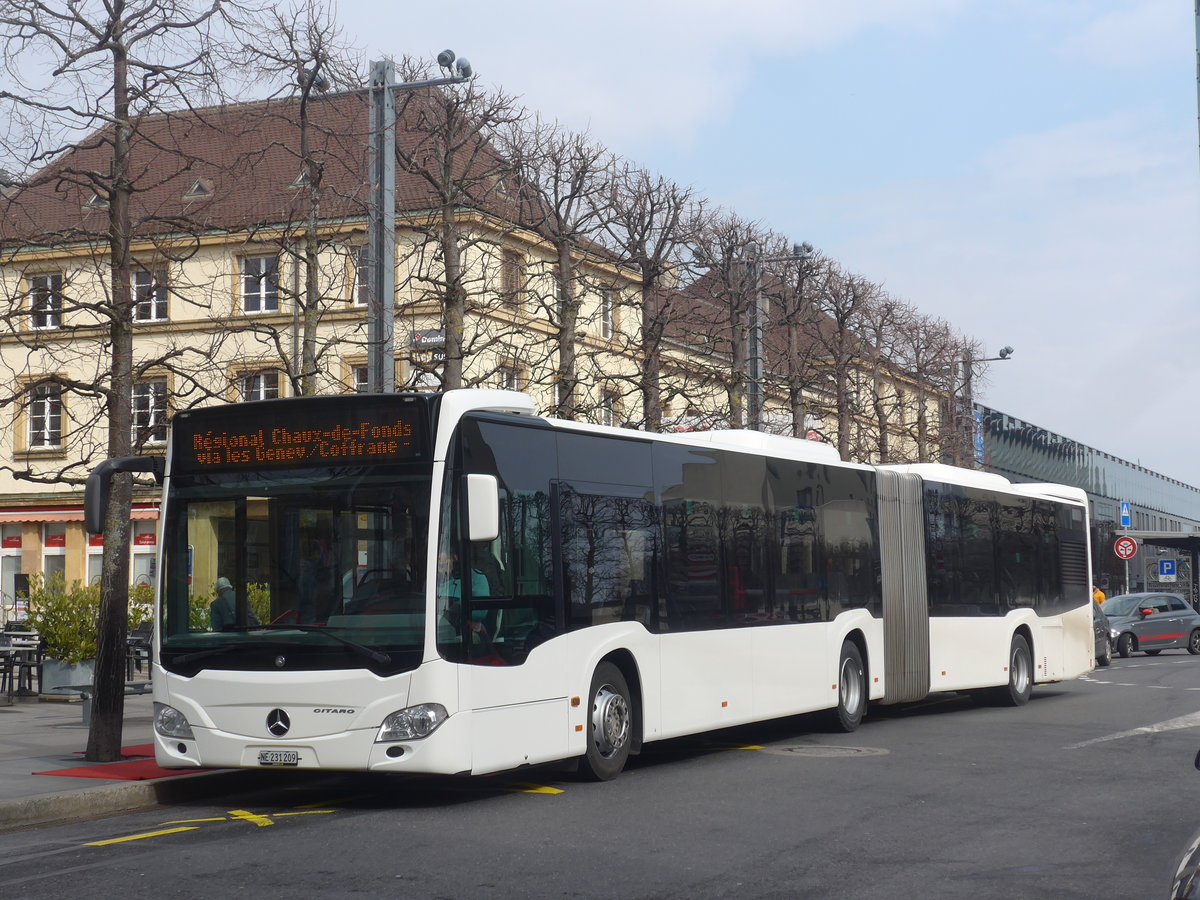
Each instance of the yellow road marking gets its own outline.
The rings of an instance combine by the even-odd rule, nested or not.
[[[168,821],[160,824],[169,825],[173,825],[197,823],[204,823],[228,821],[228,817],[224,816],[218,817]]]
[[[228,813],[230,820],[242,820],[249,821],[260,827],[267,827],[275,824],[272,819],[266,816],[256,814],[246,810],[233,810]]]
[[[98,841],[85,844],[85,846],[103,846],[161,836],[189,831],[198,829],[195,827],[182,827],[128,836]]]
[[[271,813],[270,815],[275,818],[293,816],[309,815],[332,814],[337,810],[327,809],[314,809],[291,812]]]
[[[293,808],[302,810],[328,806],[340,805],[366,798],[369,795],[355,795],[355,796],[326,800],[315,803],[298,805]]]
[[[505,786],[504,790],[511,792],[542,794],[562,794],[562,790],[547,786],[530,783],[516,783],[510,786]]]

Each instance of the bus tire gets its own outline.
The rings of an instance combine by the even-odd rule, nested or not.
[[[1001,705],[1016,707],[1026,705],[1032,692],[1033,678],[1032,656],[1027,639],[1022,634],[1014,634],[1010,646],[1008,672],[1008,684],[996,690],[995,697]]]
[[[590,780],[607,781],[616,778],[624,768],[630,752],[633,736],[633,708],[627,683],[619,668],[612,663],[602,662],[594,672],[589,692],[589,711],[587,749],[580,761],[579,773]]]
[[[835,712],[835,723],[838,729],[847,733],[855,731],[860,725],[866,711],[868,687],[865,668],[859,648],[853,641],[846,640],[842,645],[838,670],[838,702]]]
[[[1116,650],[1122,658],[1129,658],[1134,651],[1134,639],[1131,633],[1124,633],[1119,637]]]

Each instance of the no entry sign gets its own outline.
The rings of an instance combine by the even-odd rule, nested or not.
[[[1131,537],[1124,536],[1117,539],[1114,545],[1114,551],[1117,556],[1123,560],[1127,560],[1133,557],[1137,551],[1137,542]]]

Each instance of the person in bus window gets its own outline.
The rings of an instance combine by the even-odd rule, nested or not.
[[[223,631],[237,624],[237,618],[236,597],[230,581],[227,577],[221,576],[214,582],[215,598],[210,606],[210,626],[212,631]],[[256,625],[260,623],[252,610],[247,610],[247,624]]]
[[[210,607],[210,626],[212,631],[220,631],[236,623],[236,604],[235,595],[231,583],[228,578],[222,576],[217,578],[214,587],[216,596]]]

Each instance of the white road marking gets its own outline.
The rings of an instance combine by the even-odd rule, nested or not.
[[[1148,734],[1157,733],[1200,726],[1200,711],[1143,727],[1095,738],[1068,746],[1064,749],[1078,749],[1095,744]]]

